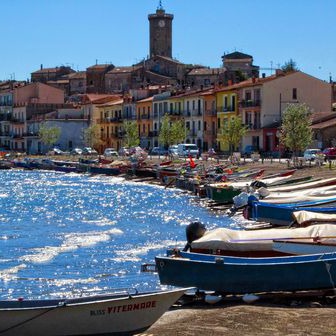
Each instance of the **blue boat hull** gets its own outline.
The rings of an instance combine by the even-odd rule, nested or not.
[[[289,225],[293,220],[292,213],[295,211],[303,210],[315,212],[319,212],[327,214],[336,214],[336,199],[332,199],[328,200],[326,200],[319,202],[304,202],[293,204],[276,204],[264,202],[253,201],[249,201],[248,209],[247,214],[247,219],[254,220],[260,222],[266,222],[270,223],[274,225],[278,225],[282,226]]]
[[[211,290],[231,294],[241,294],[267,292],[290,291],[316,290],[323,289],[333,289],[336,281],[336,253],[316,255],[267,258],[246,258],[206,255],[185,252],[180,254],[180,257],[156,257],[156,264],[161,284],[177,286],[189,286],[204,290]]]

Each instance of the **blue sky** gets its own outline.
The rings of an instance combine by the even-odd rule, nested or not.
[[[282,65],[290,59],[294,60],[300,70],[323,80],[329,80],[329,75],[336,81],[336,26],[335,22],[336,0],[242,0],[238,1],[226,0],[162,0],[162,4],[167,13],[174,14],[173,27],[173,57],[184,63],[199,64],[212,67],[219,67],[222,63],[221,56],[225,53],[240,51],[253,56],[255,65],[265,68],[274,68]],[[41,63],[45,67],[68,65],[75,70],[83,70],[96,63],[111,63],[117,66],[129,66],[148,56],[149,50],[149,31],[148,14],[155,12],[160,0],[1,0],[1,29],[0,80],[13,79],[21,80],[30,78],[30,73],[39,69]],[[260,70],[270,75],[270,70]]]

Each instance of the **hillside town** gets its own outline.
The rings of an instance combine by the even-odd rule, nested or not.
[[[332,79],[327,82],[295,69],[288,71],[274,68],[268,77],[263,69],[253,63],[253,56],[237,51],[222,55],[222,67],[216,68],[193,64],[185,64],[172,57],[173,44],[172,31],[174,15],[168,14],[160,3],[155,13],[148,15],[149,27],[149,55],[140,62],[132,65],[95,64],[82,71],[75,71],[71,67],[62,65],[47,69],[42,63],[38,70],[32,71],[30,80],[4,80],[0,82],[0,148],[31,154],[44,153],[50,149],[41,140],[39,133],[41,126],[60,128],[60,137],[54,145],[65,152],[86,146],[84,133],[87,128],[97,124],[100,134],[100,142],[96,149],[101,154],[107,147],[118,150],[124,146],[124,136],[123,121],[136,121],[141,148],[149,149],[162,145],[158,139],[163,115],[168,115],[171,123],[181,119],[184,123],[186,131],[184,142],[194,144],[203,152],[213,148],[218,152],[225,152],[229,150],[228,146],[217,136],[233,116],[239,116],[246,127],[247,131],[241,142],[239,150],[243,153],[247,148],[270,154],[279,152],[279,132],[284,111],[289,104],[305,103],[313,112],[312,119],[313,141],[311,148],[336,147],[336,113],[333,109],[336,99],[336,86]]]

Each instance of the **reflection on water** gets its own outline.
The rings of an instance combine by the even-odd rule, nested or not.
[[[2,298],[33,297],[49,297],[80,294],[85,292],[96,293],[117,288],[136,288],[142,291],[160,288],[158,275],[140,273],[140,264],[147,262],[153,262],[156,255],[165,253],[166,248],[185,245],[185,226],[195,219],[200,220],[210,228],[218,226],[235,226],[233,220],[224,216],[213,214],[195,202],[191,202],[190,197],[176,190],[128,182],[118,178],[47,172],[10,170],[0,172],[1,187],[0,192],[0,281]]]

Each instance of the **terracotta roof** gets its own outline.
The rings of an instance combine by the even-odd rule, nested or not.
[[[57,72],[59,68],[57,67],[53,67],[55,68],[43,68],[36,71],[32,72],[33,74],[44,73],[49,72],[47,73]]]
[[[112,64],[96,64],[87,68],[88,69],[104,69],[108,67],[112,66]]]
[[[336,112],[330,111],[328,112],[314,112],[312,115],[312,122],[313,124],[329,120],[335,118],[336,114]]]
[[[146,98],[136,101],[138,102],[136,103],[141,103],[153,101],[153,96],[150,97]]]
[[[119,99],[119,100],[114,101],[107,103],[106,103],[102,105],[99,106],[103,107],[107,107],[112,106],[119,105],[123,104],[124,100],[123,99]]]
[[[61,66],[59,67],[47,68],[43,68],[36,71],[32,72],[32,74],[44,73],[48,72],[46,73],[51,73],[56,72],[62,69],[64,69],[74,71],[74,70],[69,67],[65,66]]]
[[[255,78],[251,78],[242,82],[227,86],[216,89],[216,92],[243,88],[246,87],[263,85],[261,84],[277,79],[281,77],[287,76],[296,73],[294,72],[290,72],[288,73],[283,73],[279,75],[276,75],[276,74],[266,77]]]
[[[336,113],[332,113],[334,114],[334,116],[327,120],[320,122],[315,123],[310,127],[315,130],[319,129],[323,129],[331,127],[335,127],[336,125]]]
[[[85,94],[84,96],[88,102],[97,104],[104,103],[115,100],[120,99],[120,95],[116,95],[100,94]]]
[[[61,79],[57,80],[47,81],[47,84],[68,84],[69,82],[69,80],[67,79]]]
[[[78,71],[74,73],[72,73],[68,75],[69,79],[85,79],[86,77],[86,72],[84,71]]]

